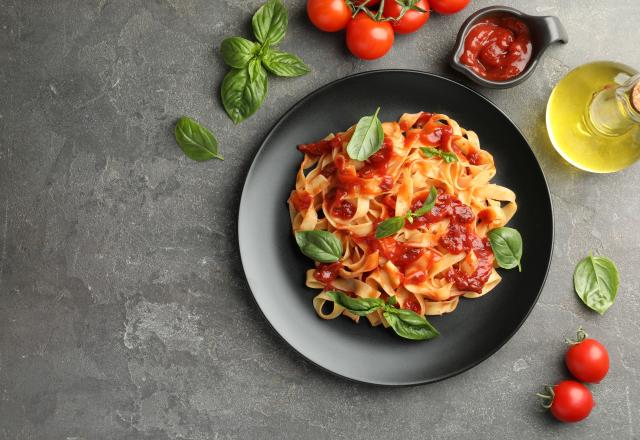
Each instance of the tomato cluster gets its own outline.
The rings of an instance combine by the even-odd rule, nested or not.
[[[311,21],[318,29],[328,32],[334,32],[346,29],[346,44],[353,55],[363,60],[372,60],[384,56],[392,47],[394,40],[395,34],[406,34],[414,32],[421,28],[429,19],[431,9],[441,14],[451,14],[460,11],[468,4],[470,0],[307,0],[307,12]]]
[[[605,347],[595,339],[588,338],[585,332],[580,327],[577,340],[566,340],[571,345],[565,355],[565,362],[570,373],[578,380],[589,383],[598,383],[607,375],[609,368],[609,356]],[[595,404],[591,391],[580,382],[572,380],[565,380],[552,387],[547,387],[547,394],[538,394],[549,403],[544,404],[559,421],[572,423],[585,419],[589,415]]]

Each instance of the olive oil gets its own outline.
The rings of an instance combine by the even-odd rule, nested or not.
[[[558,152],[570,163],[577,167],[590,172],[605,173],[618,171],[630,165],[640,158],[640,114],[631,101],[632,90],[640,79],[635,70],[622,64],[611,62],[593,62],[579,67],[568,73],[556,86],[552,92],[547,105],[546,120],[547,129],[552,143]]]

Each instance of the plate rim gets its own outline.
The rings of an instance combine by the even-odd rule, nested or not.
[[[548,182],[544,171],[529,142],[515,122],[491,100],[475,90],[457,81],[438,74],[412,69],[377,69],[354,73],[331,81],[319,87],[308,93],[290,107],[272,126],[256,151],[252,160],[250,167],[245,176],[238,210],[237,227],[238,246],[243,273],[251,294],[252,299],[257,306],[262,316],[276,335],[305,360],[320,369],[342,379],[355,383],[385,387],[404,387],[429,384],[439,382],[461,374],[477,366],[494,355],[511,340],[527,320],[537,304],[546,283],[549,274],[554,251],[555,237],[554,206]],[[465,89],[488,103],[508,121],[527,145],[529,153],[538,167],[544,183],[544,187],[549,202],[551,235],[549,257],[542,282],[533,302],[520,321],[506,337],[484,355],[479,357],[467,365],[436,377],[420,380],[390,382],[365,380],[338,373],[318,363],[305,354],[303,350],[293,345],[273,324],[265,314],[253,290],[252,284],[245,268],[245,260],[243,256],[243,240],[241,232],[241,223],[242,212],[247,210],[245,196],[250,179],[255,172],[259,157],[263,152],[274,133],[286,120],[294,112],[315,96],[338,84],[358,77],[389,73],[407,73],[419,76],[436,78]]]

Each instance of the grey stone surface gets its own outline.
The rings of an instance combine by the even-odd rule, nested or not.
[[[424,438],[621,439],[640,438],[640,388],[638,234],[638,165],[613,175],[589,175],[571,168],[551,149],[542,117],[551,87],[571,68],[589,60],[616,59],[640,67],[640,3],[636,0],[512,0],[503,2],[531,13],[559,15],[571,37],[570,45],[552,48],[533,77],[521,87],[504,91],[483,91],[521,127],[545,170],[553,196],[557,237],[549,280],[531,316],[514,338],[493,357],[465,374],[430,386],[390,389],[349,383],[319,370],[299,357],[271,331],[253,302],[242,272],[235,233],[238,203],[244,176],[263,136],[288,107],[320,85],[355,72],[392,67],[414,68],[456,77],[445,64],[458,27],[470,12],[496,2],[475,0],[464,13],[450,17],[434,16],[419,35],[398,38],[393,51],[379,62],[360,62],[347,54],[341,34],[321,34],[306,21],[303,1],[287,0],[292,21],[283,48],[298,53],[314,68],[305,78],[271,81],[269,97],[257,115],[235,127],[222,110],[216,91],[226,70],[215,48],[226,35],[249,35],[249,18],[261,1],[165,0],[0,0],[0,439],[316,439]],[[581,323],[610,348],[612,371],[603,383],[592,387],[598,404],[588,421],[572,426],[557,424],[539,409],[533,395],[540,385],[568,377],[562,365],[563,340]],[[622,283],[616,304],[603,318],[585,309],[572,292],[571,275],[576,262],[591,250],[611,256],[621,269]],[[172,124],[185,113],[214,128],[227,160],[197,164],[185,158],[173,141]]]

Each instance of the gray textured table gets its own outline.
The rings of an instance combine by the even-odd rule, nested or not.
[[[553,266],[539,302],[523,327],[498,353],[471,371],[434,385],[394,389],[358,385],[334,377],[305,362],[272,332],[253,302],[244,278],[237,249],[236,218],[243,178],[263,136],[286,109],[309,92],[330,81],[355,72],[388,67],[414,68],[454,76],[444,63],[459,25],[470,12],[496,2],[475,0],[464,13],[449,17],[434,16],[419,36],[399,38],[392,52],[382,60],[366,63],[347,55],[341,36],[316,32],[306,20],[302,1],[288,0],[292,25],[282,48],[299,53],[313,68],[312,74],[296,80],[271,80],[269,97],[259,113],[237,128],[225,117],[216,91],[226,69],[215,49],[225,36],[249,34],[248,20],[261,1],[150,0],[142,1],[0,0],[0,439],[312,439],[428,438],[615,439],[640,438],[640,383],[638,234],[638,165],[613,175],[589,175],[568,167],[549,145],[544,126],[544,107],[552,86],[571,68],[588,60],[615,59],[640,67],[638,0],[513,0],[503,2],[531,13],[559,15],[571,37],[570,45],[552,48],[535,74],[523,86],[505,91],[482,91],[511,117],[526,135],[546,173],[554,199],[556,233]],[[561,360],[564,336],[582,323],[609,346],[613,368],[603,384],[593,387],[598,406],[586,422],[573,426],[559,425],[538,409],[533,393],[542,385],[566,377]],[[619,266],[623,283],[616,303],[603,318],[587,310],[572,293],[571,273],[577,261],[592,249],[610,256]],[[172,139],[173,122],[185,113],[214,128],[227,160],[197,164],[185,158]]]

